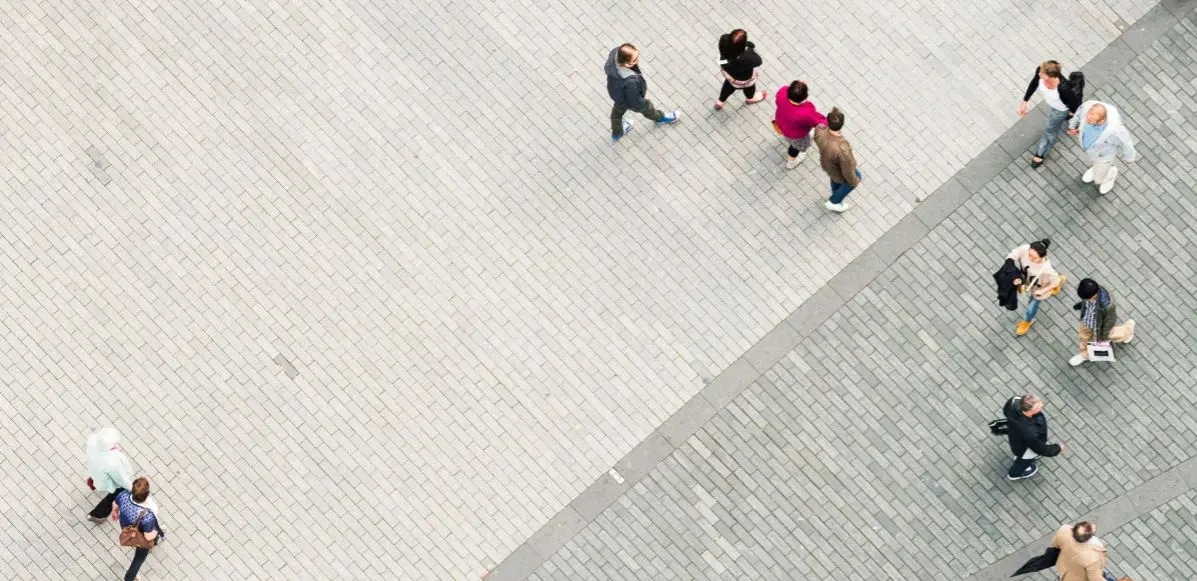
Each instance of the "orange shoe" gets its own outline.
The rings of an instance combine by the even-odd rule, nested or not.
[[[1023,320],[1025,321],[1021,321],[1017,324],[1015,332],[1016,336],[1022,336],[1028,333],[1034,321],[1027,321]]]

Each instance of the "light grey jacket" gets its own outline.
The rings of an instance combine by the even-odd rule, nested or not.
[[[1134,141],[1131,135],[1122,122],[1120,113],[1113,105],[1095,100],[1083,102],[1076,114],[1070,119],[1069,124],[1070,129],[1078,129],[1082,131],[1077,135],[1078,141],[1083,147],[1083,138],[1087,127],[1093,127],[1086,122],[1087,111],[1094,105],[1099,103],[1105,106],[1107,112],[1106,125],[1098,137],[1085,152],[1093,163],[1111,163],[1118,157],[1129,163],[1137,160],[1137,153],[1134,147]]]

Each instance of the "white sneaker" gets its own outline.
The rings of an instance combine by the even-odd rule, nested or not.
[[[847,211],[848,207],[845,203],[833,204],[829,200],[824,203],[824,207],[828,210],[835,212],[840,213]]]
[[[1103,195],[1109,193],[1113,188],[1115,180],[1118,171],[1116,167],[1109,169],[1107,179],[1100,185],[1099,194]]]
[[[1072,357],[1069,361],[1069,364],[1074,367],[1078,366],[1086,361],[1085,357],[1079,354]]]
[[[798,153],[800,154],[793,158],[788,158],[786,165],[786,169],[793,169],[803,162],[806,157],[806,151]]]
[[[1129,343],[1133,340],[1135,331],[1135,320],[1129,320],[1125,323],[1129,328],[1129,332],[1126,340],[1122,343]]]
[[[1082,179],[1082,183],[1093,183],[1094,179],[1094,171],[1092,167],[1083,174]]]

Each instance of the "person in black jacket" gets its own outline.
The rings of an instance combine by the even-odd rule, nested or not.
[[[742,90],[746,98],[746,104],[754,104],[765,100],[768,95],[766,91],[761,91],[760,95],[756,95],[757,67],[761,66],[762,60],[755,52],[755,44],[747,40],[747,32],[741,29],[735,29],[731,33],[722,35],[718,43],[721,70],[724,81],[719,97],[713,106],[717,110],[722,110],[728,97],[738,90]]]
[[[1036,70],[1035,75],[1029,84],[1019,107],[1019,116],[1028,115],[1028,102],[1037,90],[1043,95],[1044,100],[1051,109],[1045,127],[1044,133],[1037,144],[1031,163],[1032,168],[1039,168],[1061,134],[1065,131],[1069,119],[1075,114],[1083,101],[1084,75],[1079,72],[1074,72],[1065,80],[1060,63],[1054,60],[1049,60],[1040,65]]]
[[[1039,397],[1029,394],[1011,398],[1004,406],[1003,413],[1008,421],[1008,435],[1010,449],[1016,459],[1008,470],[1007,479],[1013,481],[1028,478],[1037,473],[1037,457],[1052,457],[1064,452],[1064,443],[1056,444],[1048,444],[1048,431],[1046,417],[1043,413],[1043,402]]]
[[[676,123],[679,119],[680,111],[665,113],[658,111],[646,97],[647,83],[640,70],[638,49],[630,43],[625,43],[612,50],[605,65],[608,92],[614,103],[611,115],[612,141],[617,141],[633,127],[631,120],[624,121],[623,117],[627,110],[636,111],[659,125]]]

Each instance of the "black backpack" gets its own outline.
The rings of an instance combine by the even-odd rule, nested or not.
[[[1074,71],[1068,75],[1067,81],[1065,81],[1080,101],[1084,101],[1083,93],[1085,84],[1084,74],[1080,71]]]

